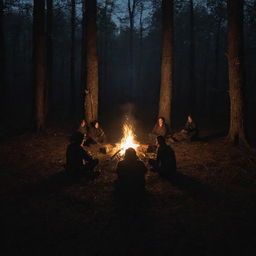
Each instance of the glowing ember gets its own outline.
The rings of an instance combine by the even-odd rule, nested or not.
[[[123,138],[121,139],[120,150],[121,148],[120,154],[123,155],[127,149],[131,147],[135,149],[135,150],[139,147],[139,143],[138,145],[135,140],[135,136],[131,125],[127,124],[124,124],[123,129]]]

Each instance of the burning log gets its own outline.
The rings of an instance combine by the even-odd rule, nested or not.
[[[123,149],[119,149],[115,154],[111,156],[111,160],[115,158],[121,151]]]

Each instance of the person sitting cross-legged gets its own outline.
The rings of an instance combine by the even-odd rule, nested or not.
[[[151,138],[155,139],[158,137],[156,136],[161,136],[166,137],[168,135],[169,131],[169,129],[166,123],[165,124],[165,119],[163,117],[159,117],[153,129],[151,134],[150,135]]]
[[[167,142],[172,143],[175,141],[173,137],[170,132],[170,130],[168,126],[165,121],[165,118],[161,117],[159,117],[152,131],[153,132],[149,134],[149,136],[151,143],[156,140],[157,137],[160,136],[164,137],[167,141]]]
[[[80,123],[77,131],[78,131],[82,133],[84,135],[85,139],[88,134],[88,129],[89,131],[88,125],[87,125],[85,120],[83,118]]]
[[[184,127],[181,131],[182,134],[184,139],[191,141],[196,140],[198,135],[198,129],[196,124],[193,120],[191,115],[188,115],[187,120]]]
[[[125,152],[124,160],[120,161],[117,166],[116,170],[117,172],[118,178],[116,183],[118,191],[127,196],[136,196],[144,192],[145,186],[145,174],[147,171],[147,169],[143,162],[139,160],[136,154],[136,151],[132,148],[128,148]]]
[[[88,138],[89,127],[88,126],[85,120],[83,118],[79,124],[79,126],[77,130],[77,131],[82,133],[84,136],[84,144],[82,146],[86,145],[86,141]]]
[[[162,136],[158,136],[157,139],[158,146],[156,159],[149,159],[149,164],[153,167],[154,171],[158,172],[160,176],[167,177],[171,177],[176,171],[176,160],[175,153],[171,147],[167,145],[164,137]]]
[[[89,138],[88,139],[87,144],[100,144],[104,143],[106,138],[105,134],[103,130],[100,126],[98,121],[95,121],[91,123],[91,127],[89,129],[89,135],[88,133]]]
[[[84,140],[84,135],[80,132],[75,132],[71,137],[71,142],[68,146],[66,152],[66,173],[71,176],[74,177],[79,177],[85,175],[90,175],[95,167],[99,163],[99,159],[94,159],[89,153],[85,151],[81,145],[83,144]]]

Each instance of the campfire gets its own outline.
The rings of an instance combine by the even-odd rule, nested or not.
[[[121,140],[120,146],[120,155],[123,155],[125,153],[126,149],[130,148],[130,147],[135,149],[136,150],[139,146],[139,144],[135,142],[135,137],[132,126],[130,124],[126,123],[123,126],[123,136]]]
[[[115,158],[119,160],[123,159],[125,152],[128,148],[132,148],[136,151],[137,155],[140,159],[143,159],[149,157],[153,157],[147,153],[148,145],[146,144],[139,143],[137,140],[134,127],[127,117],[126,118],[122,128],[122,137],[118,143],[112,144],[106,144],[105,146],[107,153],[107,154],[111,155],[111,159]]]
[[[123,129],[122,127],[123,132],[122,137],[120,143],[116,143],[114,148],[111,150],[110,150],[112,154],[112,158],[118,157],[116,158],[121,158],[124,156],[126,149],[130,148],[130,147],[135,149],[137,153],[141,153],[139,149],[141,148],[141,146],[136,139],[136,136],[134,132],[134,129],[131,123],[127,119],[123,125]]]

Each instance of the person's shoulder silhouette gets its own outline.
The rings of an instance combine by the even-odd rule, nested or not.
[[[67,174],[74,176],[80,175],[91,170],[99,163],[98,159],[93,159],[91,155],[86,151],[85,151],[81,145],[82,143],[83,145],[84,135],[80,132],[75,132],[71,137],[71,143],[68,145],[66,153],[66,170]],[[83,164],[85,160],[86,164]]]
[[[145,184],[145,174],[147,170],[147,169],[143,162],[139,160],[136,154],[136,151],[132,148],[128,148],[125,153],[124,160],[120,161],[117,166],[118,184],[119,189],[127,192],[130,191],[137,192],[143,190],[144,190]]]
[[[153,168],[156,172],[157,172],[162,176],[169,176],[175,173],[176,171],[176,160],[175,153],[172,148],[168,145],[166,144],[165,139],[163,136],[158,136],[157,139],[158,144],[157,157],[156,159],[149,159],[149,163]]]

